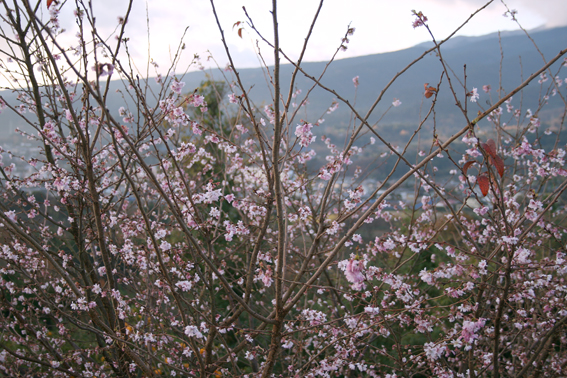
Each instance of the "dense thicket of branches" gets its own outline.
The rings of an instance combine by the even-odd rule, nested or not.
[[[266,68],[274,97],[258,108],[249,98],[247,83],[240,82],[237,67],[230,65],[227,82],[209,80],[197,88],[186,88],[182,77],[159,76],[159,91],[152,90],[129,65],[127,30],[130,6],[112,36],[99,36],[89,2],[52,3],[47,18],[44,3],[3,1],[0,60],[4,78],[12,80],[18,102],[0,101],[4,112],[16,112],[34,132],[19,132],[41,147],[21,157],[1,148],[0,185],[0,375],[35,377],[273,376],[476,377],[567,376],[566,190],[565,147],[561,138],[567,112],[562,45],[555,57],[542,57],[541,67],[510,93],[494,83],[466,83],[443,61],[443,39],[407,67],[432,52],[437,53],[445,81],[463,115],[460,127],[447,137],[422,131],[423,124],[433,124],[439,84],[425,84],[423,115],[405,146],[394,146],[380,136],[380,125],[367,124],[378,103],[389,102],[386,86],[371,109],[358,109],[336,92],[337,105],[350,107],[355,121],[343,144],[315,133],[317,120],[299,120],[298,112],[308,102],[294,86],[296,75],[307,75],[315,86],[331,91],[296,61],[291,82],[280,82],[279,61],[288,59],[278,42],[277,0],[273,0],[273,31],[263,35],[250,20],[246,27],[272,49],[276,64]],[[76,7],[77,42],[72,46],[63,45],[58,20],[59,7]],[[376,183],[355,162],[361,156],[372,156],[377,166],[389,158],[396,166]],[[549,100],[565,104],[552,129],[543,124],[538,116]],[[518,100],[524,87],[539,80],[542,95],[539,104],[524,104]],[[110,79],[121,79],[124,103],[117,113],[109,103]],[[310,164],[316,139],[327,145],[326,164],[314,170]],[[414,27],[428,28],[426,15],[416,11]],[[420,139],[418,160],[409,160],[407,151]],[[451,172],[438,172],[436,163],[450,160]],[[340,50],[354,31],[348,28]]]

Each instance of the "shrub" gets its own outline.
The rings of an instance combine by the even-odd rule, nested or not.
[[[391,84],[384,88],[366,114],[295,61],[290,83],[281,82],[280,60],[288,57],[279,48],[277,26],[273,38],[257,34],[272,47],[276,64],[267,70],[274,100],[263,107],[255,105],[233,64],[226,83],[211,78],[194,91],[177,76],[158,77],[157,87],[134,73],[128,60],[126,28],[130,10],[120,20],[113,39],[98,34],[91,8],[81,3],[50,3],[49,19],[39,11],[45,5],[23,1],[12,10],[5,1],[2,62],[7,77],[15,79],[16,100],[1,99],[5,114],[11,110],[34,130],[19,132],[40,147],[21,156],[4,149],[1,156],[19,158],[18,165],[1,164],[0,370],[4,376],[147,376],[373,376],[388,377],[563,376],[567,373],[566,328],[565,175],[565,150],[560,137],[567,107],[563,108],[559,127],[548,131],[557,137],[551,145],[545,138],[539,115],[549,95],[565,104],[565,92],[558,77],[563,49],[509,93],[503,90],[472,118],[466,105],[477,100],[482,83],[462,84],[443,58],[443,39],[407,67],[436,52],[447,85],[425,84],[423,103],[428,109],[403,148],[392,145],[369,120]],[[318,134],[319,119],[297,120],[309,97],[295,90],[297,75],[307,76],[314,86],[331,92],[338,101],[328,111],[347,106],[355,122],[344,131],[345,143]],[[461,126],[448,135],[422,130],[423,124],[432,123],[440,91],[448,91],[462,113]],[[78,43],[66,47],[58,21],[59,7],[77,7]],[[533,81],[540,80],[542,96],[535,112],[511,98]],[[324,164],[314,158],[318,137],[327,153]],[[428,28],[426,16],[416,11],[414,27]],[[373,165],[384,166],[390,164],[377,180],[370,175]],[[120,80],[121,107],[116,104],[115,78]],[[357,158],[373,161],[368,169],[356,167]],[[344,48],[353,29],[348,28],[339,49]],[[438,163],[450,169],[450,175],[438,171]],[[394,98],[392,107],[404,105]]]

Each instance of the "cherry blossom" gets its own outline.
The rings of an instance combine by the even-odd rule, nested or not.
[[[566,147],[560,123],[566,92],[563,56],[550,56],[523,79],[535,87],[506,88],[448,69],[442,39],[428,51],[444,80],[431,85],[446,94],[415,108],[410,99],[403,102],[408,123],[398,129],[400,99],[383,100],[383,88],[398,95],[398,75],[389,87],[376,89],[371,110],[330,87],[326,71],[318,78],[302,63],[293,79],[265,66],[269,97],[263,99],[238,67],[209,71],[201,84],[172,73],[181,69],[182,44],[170,67],[161,67],[150,60],[156,79],[131,72],[130,17],[124,14],[110,38],[92,23],[114,23],[80,3],[51,2],[48,14],[23,7],[17,11],[29,22],[25,27],[7,17],[0,35],[5,46],[1,65],[6,78],[17,80],[0,101],[1,117],[15,116],[22,125],[0,148],[0,284],[1,376],[175,376],[390,377],[413,376],[451,377],[486,376],[566,376],[567,359],[562,346],[567,314],[564,191],[567,186]],[[64,34],[59,24],[59,8],[72,6],[78,23]],[[289,52],[270,45],[273,38],[263,36],[257,46],[284,61]],[[297,88],[305,83],[325,93],[327,100],[315,101],[311,91]],[[414,27],[428,28],[428,18],[414,11]],[[349,27],[336,47],[338,52],[352,37]],[[422,62],[418,55],[408,61],[407,69]],[[445,117],[449,106],[460,116]],[[197,55],[193,67],[205,68]],[[358,75],[352,79],[356,89],[362,83]]]

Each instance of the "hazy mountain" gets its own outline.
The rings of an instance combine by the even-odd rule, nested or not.
[[[443,57],[458,78],[451,78],[459,99],[464,104],[467,100],[459,80],[463,81],[466,63],[466,89],[478,88],[480,98],[477,104],[468,102],[469,112],[473,116],[479,109],[478,105],[486,107],[488,102],[498,99],[498,88],[500,80],[505,93],[511,90],[544,64],[544,59],[549,59],[567,46],[567,27],[553,29],[532,31],[531,36],[537,44],[544,58],[540,54],[523,32],[505,32],[476,37],[456,37],[442,46]],[[329,66],[321,82],[350,101],[361,115],[365,114],[384,86],[401,70],[430,47],[433,43],[424,43],[411,48],[394,52],[337,60]],[[394,98],[401,99],[401,107],[392,108],[380,122],[378,129],[390,139],[398,139],[402,142],[406,133],[414,129],[428,109],[432,99],[424,99],[423,86],[426,82],[436,86],[441,76],[442,67],[436,53],[431,53],[405,72],[388,90],[370,120],[376,121],[391,104]],[[322,116],[327,120],[318,128],[317,133],[343,138],[345,128],[351,118],[348,108],[342,103],[334,114],[324,114],[334,98],[332,94],[317,88],[310,94],[308,107],[299,111],[296,123],[302,118],[314,123]],[[447,85],[447,78],[443,77],[436,112],[438,132],[447,133],[454,127],[462,127],[464,122]],[[260,68],[239,70],[240,76],[256,105],[272,103],[272,97],[266,82],[266,71]],[[10,131],[17,127],[25,127],[19,117],[6,109],[0,117],[2,130]],[[541,86],[535,82],[525,91],[522,100],[536,111]],[[206,79],[206,72],[192,72],[185,75],[186,89],[190,91]],[[541,116],[544,121],[551,119],[565,104],[552,98]],[[114,90],[124,85],[114,81],[109,103],[115,112],[124,102],[120,93]],[[323,62],[309,62],[302,66],[308,74],[319,77],[327,64]],[[295,87],[303,91],[297,102],[307,93],[313,82],[300,73]],[[282,68],[282,83],[288,81],[294,67],[286,63]],[[15,94],[4,90],[0,94],[9,102],[15,101]],[[481,89],[486,83],[492,86],[491,95],[485,94]],[[356,92],[351,79],[358,75],[360,84]],[[216,80],[223,79],[220,72],[207,73]],[[159,90],[154,80],[149,79],[152,90]],[[519,98],[512,103],[518,108]],[[8,133],[0,133],[0,138],[5,138]],[[552,72],[556,72],[559,64],[555,64]],[[426,130],[432,128],[431,124],[425,124]],[[284,84],[284,94],[289,89]]]
[[[463,81],[465,63],[467,90],[477,87],[480,94],[478,104],[486,108],[488,101],[498,99],[498,87],[501,79],[504,92],[509,92],[544,64],[544,60],[531,41],[522,33],[503,33],[499,39],[498,33],[480,37],[457,37],[441,47],[443,57],[458,78]],[[328,69],[322,83],[353,102],[356,94],[351,78],[358,75],[360,83],[356,95],[356,109],[364,115],[384,87],[398,72],[433,44],[423,44],[409,49],[336,61]],[[423,97],[423,85],[427,82],[434,86],[440,79],[442,67],[436,53],[431,53],[398,78],[386,93],[375,114],[376,120],[395,98],[402,100],[402,106],[391,109],[381,123],[382,127],[395,124],[414,129],[420,119],[419,113],[425,114],[431,101]],[[460,128],[463,124],[461,112],[456,108],[454,98],[448,89],[447,78],[444,77],[437,105],[437,123],[442,129],[458,123]],[[552,58],[562,49],[567,48],[567,27],[533,32],[532,36],[546,60]],[[536,81],[523,93],[523,101],[535,112],[540,94],[540,86]],[[317,91],[310,99],[311,106],[318,107],[317,115],[331,103],[333,95]],[[329,121],[322,126],[332,127],[329,123],[342,123],[349,119],[346,107],[341,104],[337,113],[326,117]],[[324,69],[324,63],[309,63],[304,65],[306,71],[316,76]],[[464,90],[453,76],[452,81],[461,104],[465,102]],[[551,99],[546,111],[565,107],[562,102]],[[307,89],[311,82],[303,77],[298,80],[297,87]],[[479,109],[477,104],[468,102],[470,113],[474,115]],[[485,94],[481,89],[486,83],[492,86],[491,95]],[[257,73],[244,70],[241,76],[254,78]],[[516,108],[520,105],[519,97],[512,101]],[[555,73],[559,66],[558,62],[551,71]],[[289,73],[292,67],[286,67],[284,72]],[[567,74],[563,71],[561,78],[565,78]]]

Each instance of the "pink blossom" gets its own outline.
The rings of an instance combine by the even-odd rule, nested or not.
[[[175,286],[179,287],[183,292],[186,292],[192,289],[192,284],[190,281],[184,280],[186,281],[180,281],[175,284]]]
[[[270,287],[273,282],[272,275],[273,273],[270,266],[268,269],[259,275],[263,283],[266,287]]]
[[[359,76],[355,76],[352,80],[354,84],[355,88],[358,87],[359,83]]]
[[[311,326],[315,326],[326,322],[328,320],[327,319],[326,315],[322,312],[315,310],[306,309],[301,312],[303,318],[310,323]]]
[[[328,114],[332,113],[333,112],[338,109],[339,105],[340,104],[336,101],[333,101],[333,102],[330,108],[328,108],[327,113]]]
[[[204,96],[200,95],[194,95],[193,98],[192,105],[195,107],[206,106],[205,100]]]
[[[502,239],[503,242],[510,245],[514,245],[518,243],[519,239],[517,237],[503,236]]]
[[[234,104],[238,103],[238,96],[237,96],[233,93],[232,93],[228,95],[229,98],[229,102]]]
[[[417,12],[414,10],[412,10],[412,14],[416,16],[416,18],[412,24],[412,25],[414,29],[421,26],[425,25],[425,21],[426,23],[428,20],[428,19],[421,11]]]
[[[331,227],[326,230],[326,233],[332,235],[336,234],[339,230],[340,229],[340,225],[335,221],[333,221],[331,225]]]
[[[214,189],[214,185],[210,183],[208,183],[206,187],[207,190],[208,191],[201,196],[201,201],[207,204],[210,204],[219,200],[219,199],[222,195],[222,190],[220,189]]]
[[[427,359],[431,361],[434,361],[438,359],[443,355],[446,348],[445,345],[441,344],[436,345],[436,344],[432,342],[429,342],[424,344],[424,349]]]
[[[190,325],[192,326],[189,326],[185,327],[185,332],[184,330],[185,335],[189,336],[190,337],[194,337],[199,338],[197,339],[203,338],[203,334],[199,331],[198,327]]]
[[[13,222],[15,222],[17,221],[16,216],[16,214],[14,210],[12,210],[10,211],[4,212],[4,213],[8,219],[9,219]]]
[[[470,343],[479,337],[476,333],[485,325],[485,319],[481,318],[475,322],[465,320],[463,323],[461,335],[463,339],[466,343]]]
[[[318,176],[320,178],[326,181],[330,180],[332,176],[332,174],[326,169],[322,169]]]
[[[435,281],[434,276],[431,272],[427,272],[427,268],[424,268],[419,274],[420,278],[429,285],[434,285]]]
[[[299,143],[301,146],[306,147],[310,144],[316,140],[316,138],[311,131],[311,130],[313,126],[311,123],[305,123],[301,125],[297,125],[296,129],[295,134],[299,139],[300,137]]]
[[[179,94],[181,94],[182,90],[185,85],[185,83],[180,81],[174,80],[171,85],[171,90],[176,93]]]
[[[362,243],[362,236],[359,235],[361,234],[356,234],[352,235],[352,240],[359,243]]]
[[[380,311],[378,307],[376,307],[368,306],[364,308],[365,312],[368,313],[375,315],[379,313]]]
[[[470,101],[473,102],[477,102],[480,96],[478,93],[478,92],[477,88],[473,88],[471,92],[469,93],[470,97]]]
[[[350,259],[347,264],[345,270],[345,274],[347,281],[353,283],[353,288],[358,289],[362,287],[362,284],[365,279],[365,277],[362,271],[364,266],[362,261],[353,259]]]

